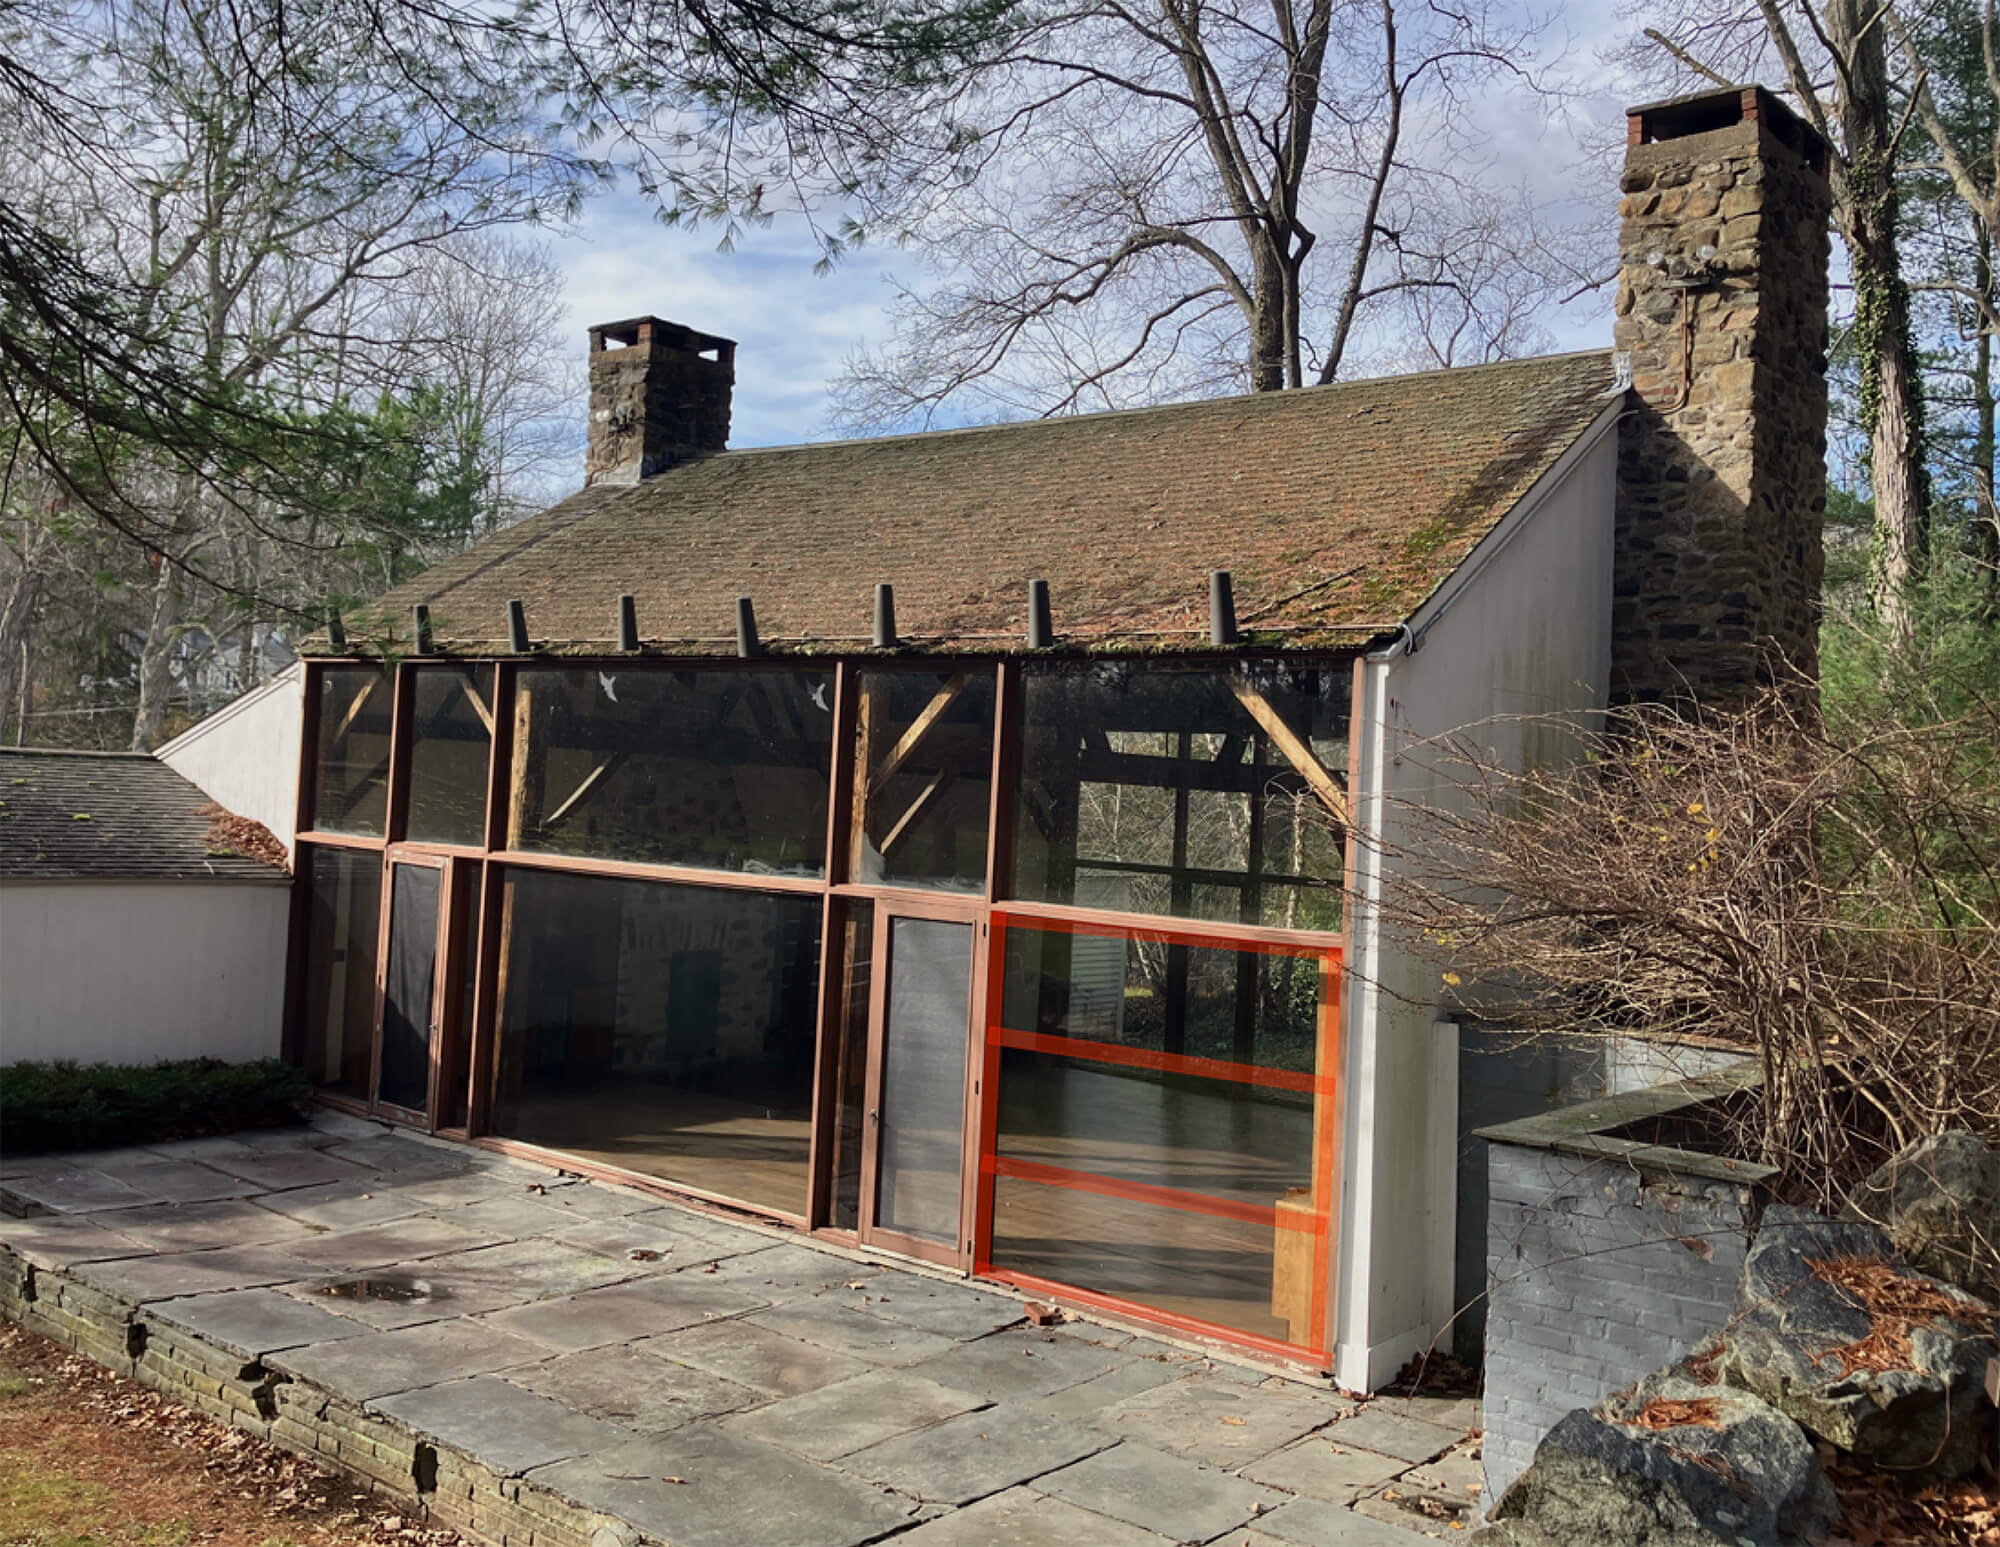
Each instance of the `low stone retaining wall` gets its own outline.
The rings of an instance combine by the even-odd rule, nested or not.
[[[235,1428],[349,1474],[414,1515],[504,1547],[624,1547],[633,1534],[621,1523],[520,1478],[502,1476],[464,1454],[307,1383],[282,1375],[56,1270],[37,1266],[0,1243],[0,1315]]]
[[[1681,1357],[1728,1322],[1770,1168],[1616,1136],[1619,1129],[1665,1121],[1744,1088],[1750,1076],[1728,1072],[1593,1102],[1478,1132],[1488,1143],[1487,1286],[1483,1453],[1484,1499],[1494,1502],[1528,1465],[1542,1437],[1573,1409],[1588,1408]]]

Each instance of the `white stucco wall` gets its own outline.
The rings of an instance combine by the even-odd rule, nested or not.
[[[1396,846],[1399,810],[1453,799],[1448,773],[1426,741],[1477,725],[1476,740],[1517,766],[1563,755],[1561,738],[1542,726],[1488,722],[1497,716],[1536,715],[1602,708],[1609,683],[1617,403],[1608,402],[1605,412],[1411,622],[1418,644],[1399,643],[1361,663],[1353,712],[1359,776],[1354,794],[1356,822]],[[1439,1023],[1442,988],[1433,965],[1392,949],[1375,933],[1365,904],[1356,908],[1350,935],[1352,970],[1345,1016],[1347,1091],[1335,1376],[1346,1387],[1373,1390],[1444,1327],[1452,1314],[1456,1187],[1458,1037],[1455,1026]],[[1380,858],[1366,841],[1358,846],[1355,883],[1362,898],[1380,894]]]
[[[47,1059],[144,1064],[164,1059],[210,1056],[234,1062],[280,1055],[289,887],[281,876],[270,882],[0,882],[0,1063]]]
[[[159,749],[158,757],[232,813],[259,821],[292,850],[294,843],[304,684],[303,664],[295,663],[280,674],[223,707]]]

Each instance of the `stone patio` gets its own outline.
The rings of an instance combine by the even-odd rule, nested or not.
[[[353,1473],[438,1520],[511,1547],[844,1547],[891,1538],[903,1547],[1169,1547],[1393,1547],[1444,1534],[1477,1500],[1474,1404],[1433,1399],[1352,1400],[1324,1388],[1083,1320],[1034,1329],[1016,1299],[550,1170],[323,1112],[310,1127],[135,1149],[0,1162],[0,1310],[248,1430]]]

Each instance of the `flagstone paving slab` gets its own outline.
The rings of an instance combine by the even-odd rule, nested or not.
[[[315,1148],[290,1148],[239,1156],[215,1157],[215,1166],[230,1175],[272,1191],[360,1178],[368,1173],[363,1169]]]
[[[944,1385],[976,1392],[990,1400],[1031,1399],[1107,1374],[1132,1361],[1125,1354],[1027,1328],[998,1331],[911,1366],[913,1372]]]
[[[547,1185],[542,1201],[555,1201],[579,1214],[602,1218],[613,1218],[660,1208],[660,1199],[655,1195],[613,1185],[573,1182]]]
[[[228,1246],[274,1244],[311,1237],[315,1233],[296,1220],[243,1199],[230,1199],[208,1202],[159,1204],[118,1211],[118,1233],[161,1251],[185,1251]]]
[[[344,1231],[389,1223],[423,1213],[427,1205],[402,1190],[385,1190],[377,1179],[359,1177],[300,1189],[263,1193],[256,1198],[260,1207],[283,1214],[317,1230]]]
[[[318,1343],[274,1354],[269,1361],[270,1366],[351,1398],[371,1400],[466,1376],[488,1373],[532,1361],[546,1352],[536,1345],[469,1321],[443,1321],[419,1326]]]
[[[1087,1511],[1064,1500],[1018,1486],[941,1516],[896,1539],[897,1547],[1171,1547],[1183,1538],[1162,1535]]]
[[[507,1380],[579,1411],[642,1434],[663,1433],[709,1417],[738,1411],[768,1400],[770,1395],[699,1369],[659,1359],[620,1344],[561,1356],[507,1371]]]
[[[775,1396],[793,1396],[864,1373],[872,1367],[860,1360],[793,1339],[747,1322],[723,1321],[649,1338],[634,1345],[639,1351],[701,1369]]]
[[[499,1243],[501,1236],[469,1230],[426,1216],[415,1216],[396,1222],[315,1236],[297,1243],[293,1254],[319,1273],[358,1271],[387,1265],[420,1262]]]
[[[267,1288],[222,1291],[167,1301],[150,1306],[149,1314],[158,1320],[187,1329],[251,1361],[280,1350],[371,1333],[369,1326]]]
[[[420,1432],[451,1445],[504,1474],[515,1474],[568,1458],[611,1449],[638,1438],[629,1431],[581,1413],[494,1376],[482,1375],[443,1383],[383,1399],[373,1406]]]
[[[986,1403],[975,1394],[952,1390],[903,1370],[877,1370],[726,1419],[726,1429],[817,1460],[831,1460],[890,1438],[984,1407]]]
[[[1387,1483],[1409,1467],[1406,1461],[1336,1444],[1324,1435],[1313,1435],[1242,1468],[1242,1476],[1295,1493],[1347,1505],[1359,1494]]]
[[[467,1313],[569,1295],[644,1275],[645,1266],[545,1240],[531,1239],[479,1247],[434,1258],[425,1264],[427,1275],[457,1298]]]
[[[143,1147],[145,1153],[167,1159],[199,1159],[216,1156],[240,1156],[250,1152],[250,1147],[238,1138],[216,1136],[202,1138],[168,1141]]]
[[[842,1285],[873,1283],[884,1269],[805,1246],[765,1241],[761,1248],[726,1257],[718,1264],[716,1276],[724,1281],[744,1284],[776,1303],[808,1297]]]
[[[273,1246],[248,1246],[194,1251],[80,1264],[72,1271],[105,1291],[141,1303],[230,1289],[261,1287],[296,1280],[313,1272],[311,1266]]]
[[[127,1163],[107,1163],[102,1169],[103,1173],[139,1191],[173,1203],[193,1203],[243,1197],[259,1190],[254,1184],[235,1178],[197,1160],[149,1157]]]
[[[321,1153],[366,1170],[388,1173],[405,1178],[440,1178],[465,1174],[473,1168],[473,1159],[462,1150],[440,1145],[425,1144],[401,1136],[384,1136],[343,1141],[329,1146]]]
[[[1268,1540],[1287,1544],[1291,1547],[1412,1547],[1423,1538],[1412,1528],[1394,1526],[1317,1499],[1296,1499],[1256,1518],[1256,1530]],[[1235,1547],[1234,1535],[1226,1539],[1226,1547]]]
[[[400,1201],[429,1210],[447,1210],[491,1200],[526,1196],[528,1179],[483,1168],[476,1168],[448,1176],[399,1179],[394,1190]]]
[[[63,1268],[87,1262],[152,1255],[152,1248],[134,1238],[105,1228],[89,1217],[50,1215],[22,1218],[0,1215],[0,1240],[42,1267]]]
[[[942,1284],[916,1277],[899,1275],[890,1285],[878,1286],[880,1292],[845,1302],[861,1312],[957,1339],[976,1338],[1023,1321],[1025,1314],[1020,1301],[958,1285]]]
[[[838,1465],[844,1470],[932,1502],[962,1504],[1038,1476],[1109,1447],[1113,1441],[1101,1432],[1038,1415],[1014,1403],[973,1412],[882,1442],[842,1458]]]
[[[1412,1463],[1424,1462],[1438,1455],[1463,1438],[1463,1428],[1448,1428],[1398,1413],[1389,1404],[1371,1403],[1339,1421],[1327,1436],[1342,1445],[1373,1451]]]
[[[73,1166],[58,1169],[32,1171],[8,1180],[3,1188],[25,1212],[47,1212],[63,1214],[87,1213],[166,1201],[162,1196],[142,1190],[93,1168]]]
[[[1333,1408],[1305,1397],[1248,1387],[1207,1374],[1164,1385],[1102,1408],[1086,1421],[1121,1438],[1128,1437],[1220,1467],[1234,1469],[1296,1440],[1337,1416]]]
[[[1029,1485],[1089,1510],[1180,1539],[1206,1541],[1288,1501],[1286,1494],[1129,1440],[1034,1481]]]
[[[534,1471],[530,1477],[595,1508],[614,1513],[648,1536],[683,1547],[851,1547],[875,1540],[915,1516],[913,1503],[778,1450],[699,1423],[666,1435]]]
[[[507,1239],[551,1235],[575,1220],[572,1214],[543,1204],[530,1197],[517,1193],[506,1196],[492,1197],[440,1211],[438,1217],[462,1228],[476,1230]]]
[[[546,1344],[557,1351],[572,1352],[679,1330],[758,1309],[766,1303],[746,1289],[687,1274],[664,1274],[494,1312],[482,1318],[487,1325]]]
[[[1063,1388],[1027,1403],[1031,1410],[1047,1416],[1064,1419],[1083,1419],[1117,1402],[1187,1376],[1190,1372],[1185,1364],[1146,1358],[1135,1359],[1095,1378]]]
[[[870,1317],[836,1304],[827,1304],[817,1297],[751,1313],[745,1320],[787,1336],[879,1365],[908,1365],[952,1350],[956,1345],[952,1339],[901,1324]]]

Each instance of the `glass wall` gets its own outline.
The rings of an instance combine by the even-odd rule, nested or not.
[[[638,666],[524,671],[517,678],[510,847],[530,851],[770,874],[823,875],[832,735],[832,672],[746,669],[678,670]]]
[[[992,930],[1003,959],[1001,1011],[987,1038],[998,1051],[998,1115],[991,1142],[992,1198],[990,1257],[993,1267],[1105,1294],[1276,1341],[1318,1349],[1324,1342],[1326,1244],[1331,1212],[1333,969],[1326,954],[1266,946],[1227,948],[1184,936],[1033,924],[1010,918]]]
[[[797,1216],[806,1209],[821,922],[820,898],[624,880],[514,868],[506,876],[492,1131]]]
[[[375,1021],[382,875],[381,855],[373,852],[311,847],[300,850],[307,896],[302,980],[296,1002],[303,1022],[301,1043],[306,1071],[315,1085],[364,1101],[370,1094]]]
[[[393,678],[374,666],[340,666],[321,669],[312,827],[321,831],[381,837],[385,833],[393,707]]]
[[[944,673],[868,671],[857,673],[858,701],[855,717],[855,784],[851,879],[862,883],[910,886],[974,893],[984,892],[987,870],[995,683],[991,669]]]
[[[1037,669],[1023,673],[1021,776],[1016,808],[1011,893],[1017,899],[1286,928],[1331,930],[1340,928],[1344,834],[1326,795],[1339,799],[1346,781],[1349,674],[1338,670],[1281,671],[1269,668],[1193,671],[1123,661]]]
[[[407,840],[418,842],[483,847],[489,758],[492,733],[493,670],[492,666],[426,665],[413,668]]]

